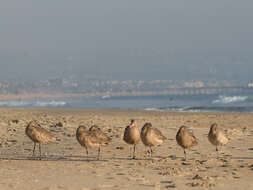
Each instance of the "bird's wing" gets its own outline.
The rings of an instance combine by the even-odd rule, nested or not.
[[[162,134],[160,130],[156,128],[152,128],[152,129],[154,133],[158,138],[162,140],[166,140],[167,138]]]
[[[56,137],[45,129],[41,127],[36,127],[36,131],[35,135],[36,135],[38,139],[40,139],[41,142],[51,142],[56,141]]]
[[[95,136],[102,141],[104,141],[106,143],[111,141],[111,138],[107,137],[107,135],[100,130],[96,130],[98,131],[94,132]]]

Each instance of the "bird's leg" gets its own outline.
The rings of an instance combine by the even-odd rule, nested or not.
[[[153,153],[151,146],[150,147],[150,157],[152,157],[152,153]]]
[[[216,146],[217,158],[218,160],[219,156],[218,147]]]
[[[184,148],[184,152],[185,162],[186,160],[186,152]]]
[[[31,156],[34,156],[35,152],[36,142],[34,142],[33,155]]]
[[[134,160],[136,158],[135,153],[136,149],[136,145],[134,144],[133,157]]]
[[[132,156],[132,149],[131,145],[129,149],[130,151],[130,159]]]
[[[86,156],[88,159],[88,148],[86,147],[85,146],[86,150]]]
[[[41,143],[39,143],[39,147],[40,157],[40,161],[41,159]]]
[[[148,157],[150,154],[149,150],[146,148],[146,145],[145,148],[145,152]]]
[[[101,159],[100,158],[100,147],[99,145],[98,151],[98,155],[97,160]]]

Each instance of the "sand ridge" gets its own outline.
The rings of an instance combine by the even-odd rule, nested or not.
[[[253,173],[253,115],[249,113],[175,113],[126,110],[85,110],[63,109],[20,109],[0,108],[0,177],[0,189],[40,189],[47,190],[62,189],[66,190],[110,189],[228,189],[240,189],[244,188],[251,189]],[[134,118],[139,129],[147,122],[151,122],[153,126],[159,129],[168,140],[154,149],[153,158],[148,157],[145,146],[140,142],[137,146],[136,160],[129,159],[129,146],[122,140],[125,127]],[[96,149],[91,150],[87,159],[85,151],[78,143],[75,136],[76,128],[82,124],[86,126],[98,125],[113,140],[109,145],[101,148],[102,156],[101,160],[97,161]],[[33,142],[25,134],[25,126],[32,120],[36,120],[43,127],[55,135],[60,141],[42,145],[42,160],[32,157]],[[175,137],[178,129],[182,124],[193,130],[199,144],[192,148],[187,155],[188,160],[184,162],[182,148],[177,145]],[[207,137],[210,125],[215,122],[228,134],[229,140],[227,145],[221,147],[219,159],[216,158],[215,147],[209,142]]]

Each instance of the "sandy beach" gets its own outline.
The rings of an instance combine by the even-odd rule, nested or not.
[[[122,110],[85,110],[63,109],[20,109],[0,108],[0,189],[11,190],[15,189],[22,190],[34,189],[39,190],[68,190],[123,189],[194,189],[230,189],[252,189],[253,169],[253,115],[245,113],[177,113],[146,111]],[[147,122],[151,122],[153,126],[157,128],[168,138],[166,142],[154,149],[153,158],[149,157],[144,146],[141,142],[137,145],[137,160],[132,160],[129,156],[129,146],[122,139],[125,128],[129,123],[134,118],[139,129]],[[96,160],[97,148],[91,149],[87,159],[85,150],[77,141],[75,136],[76,128],[81,124],[89,127],[94,124],[98,125],[108,136],[112,138],[112,142],[107,146],[101,148],[102,160]],[[42,144],[42,160],[38,160],[39,153],[36,149],[36,157],[32,157],[33,143],[25,134],[25,128],[30,120],[35,120],[43,127],[52,133],[58,138],[57,142]],[[194,133],[198,141],[198,145],[187,151],[188,160],[184,161],[183,149],[177,145],[175,138],[178,128],[183,125],[188,126]],[[215,146],[211,145],[207,137],[210,125],[215,122],[226,132],[229,138],[229,143],[221,148],[220,157],[216,158]]]

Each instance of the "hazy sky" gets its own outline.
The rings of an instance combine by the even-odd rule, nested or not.
[[[27,0],[1,0],[0,8],[0,80],[9,79],[24,79],[31,80],[62,76],[68,77],[73,76],[78,78],[95,77],[117,79],[210,79],[216,78],[229,80],[233,79],[246,81],[252,79],[253,63],[253,0],[213,0],[209,1],[199,0],[166,0],[162,1],[146,0],[111,0],[101,1],[93,0],[89,1],[81,0],[45,0],[41,1]]]

